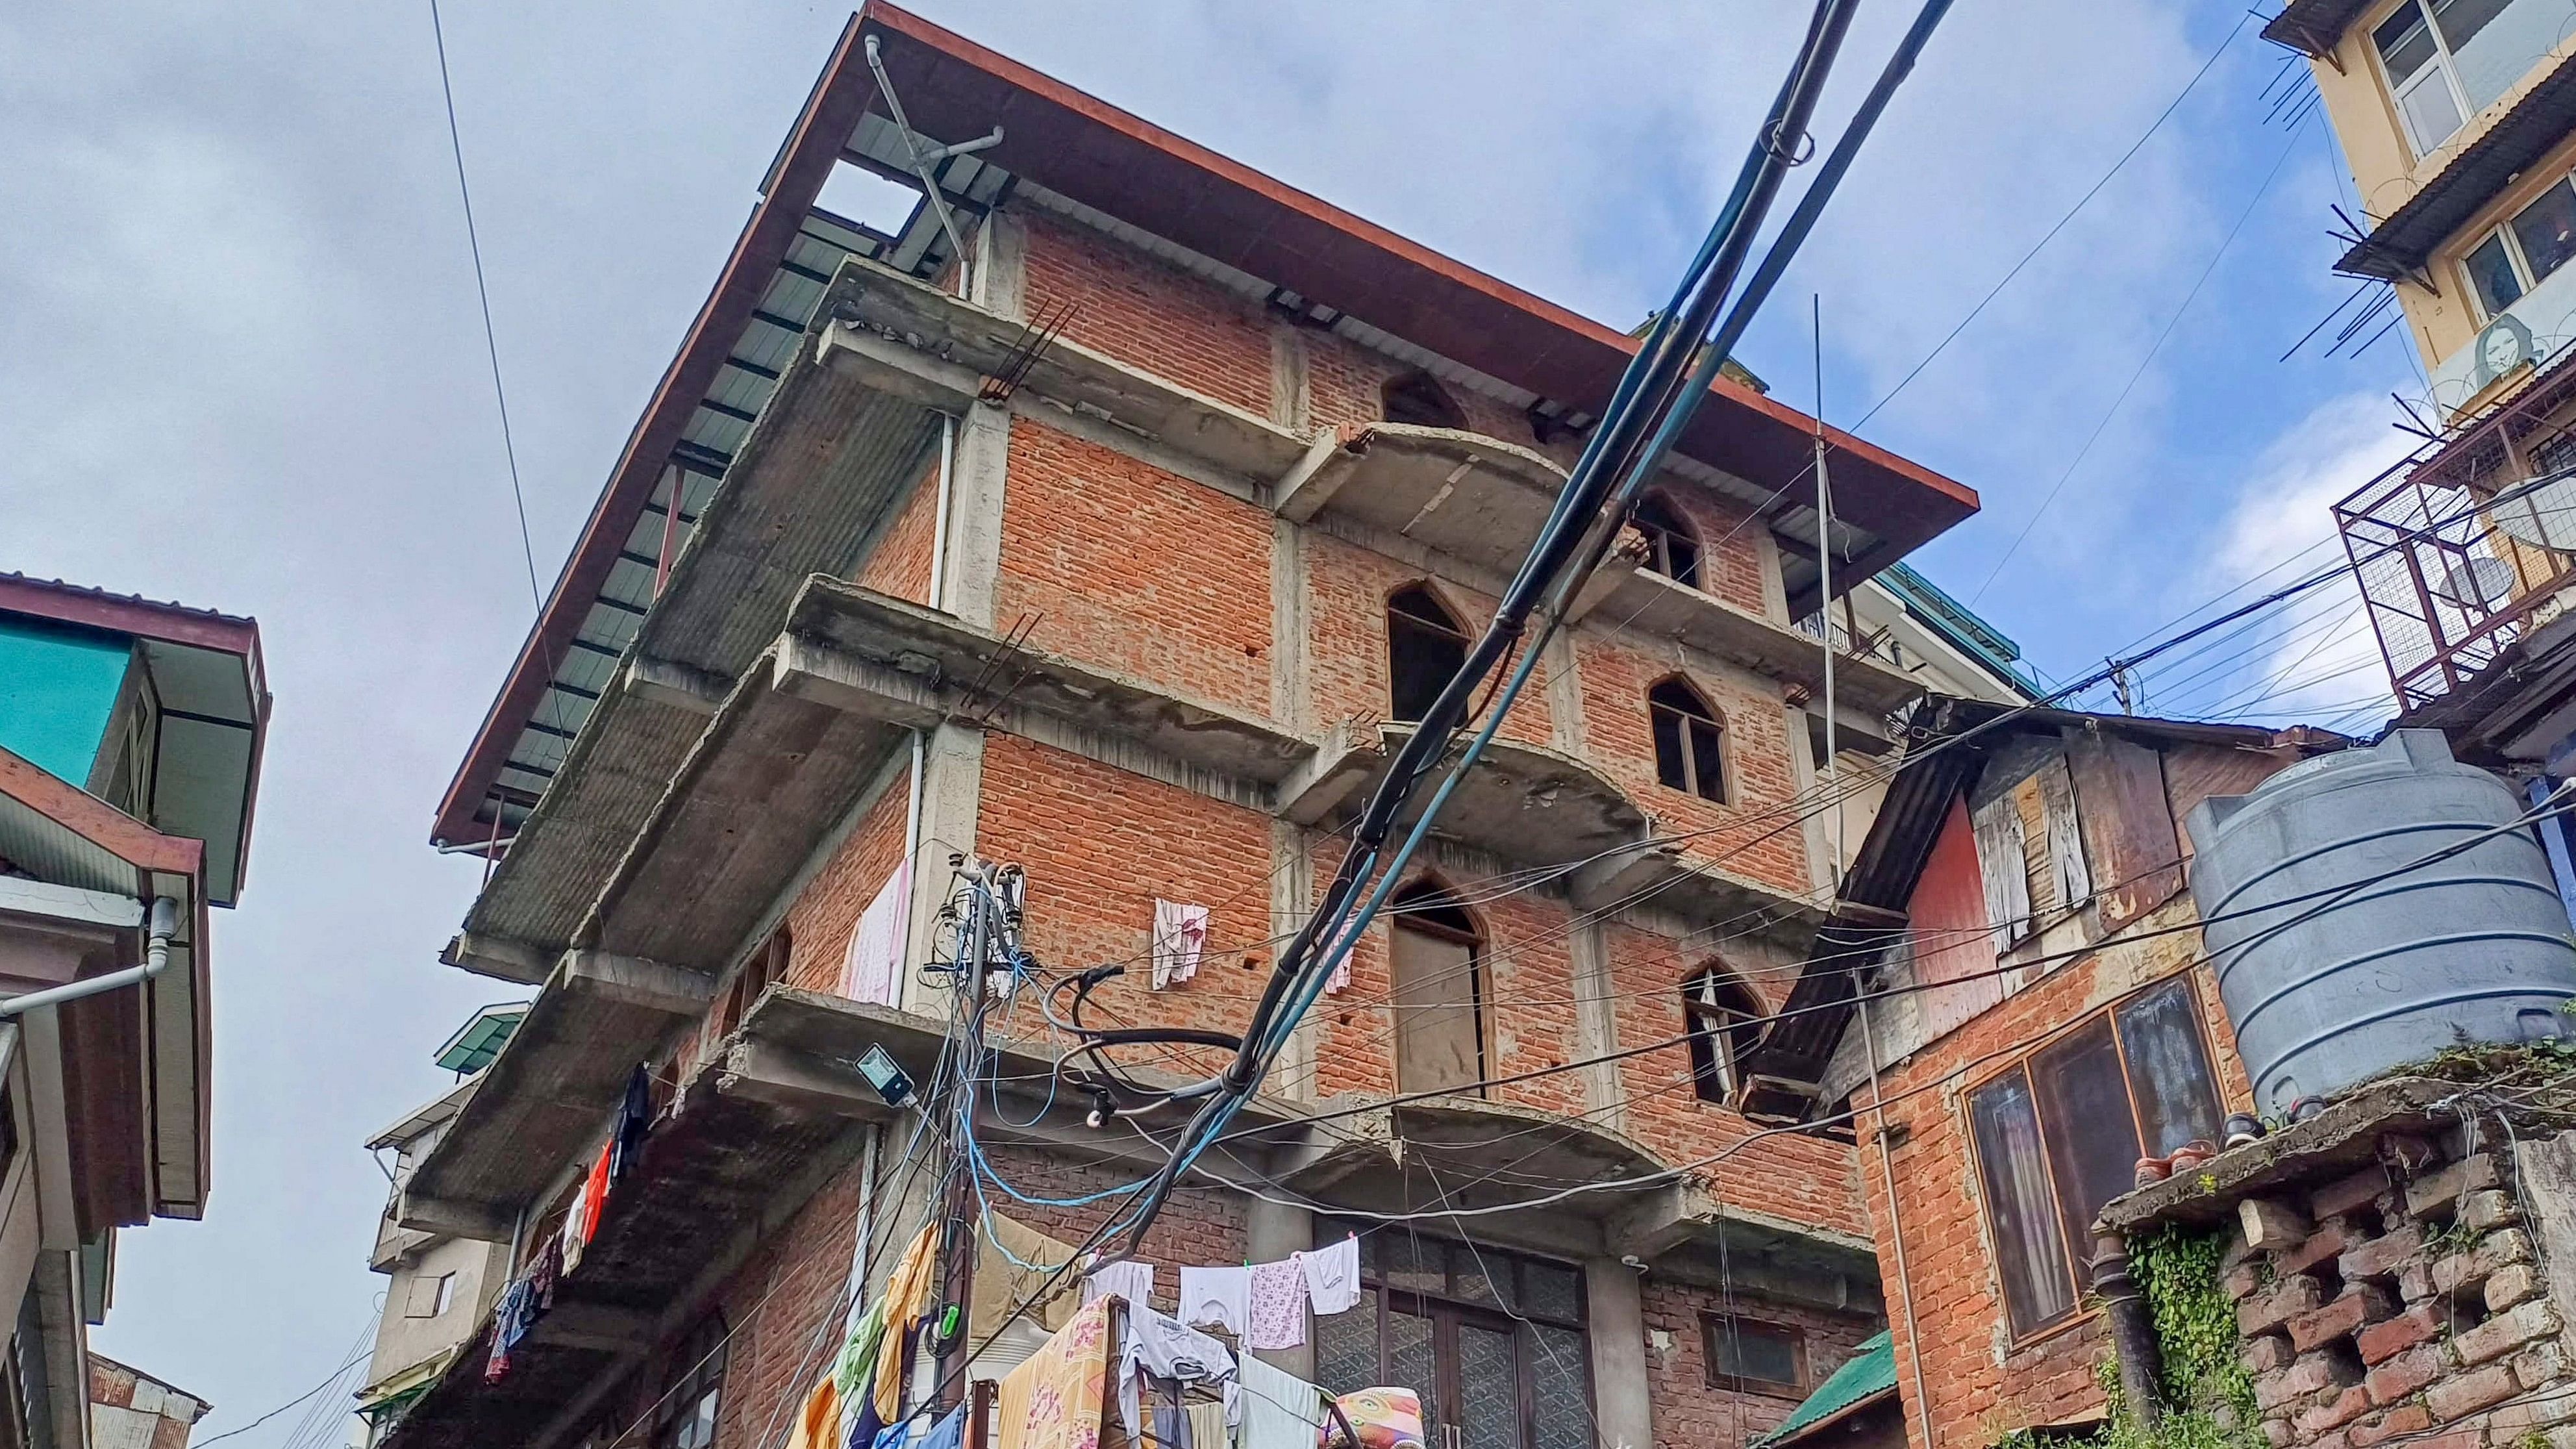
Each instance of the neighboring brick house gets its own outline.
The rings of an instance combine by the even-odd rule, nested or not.
[[[396,1445],[555,1446],[596,1434],[684,1449],[767,1449],[820,1364],[859,1251],[873,1273],[928,1209],[896,1118],[852,1064],[875,1047],[927,1080],[949,1013],[932,961],[954,852],[1024,870],[1026,946],[1049,973],[1127,963],[1094,1003],[1124,1021],[1224,1030],[1246,1018],[1280,939],[1310,912],[1350,817],[1520,560],[1634,342],[1249,171],[888,6],[856,16],[765,184],[764,200],[618,466],[558,590],[441,807],[438,839],[498,857],[448,961],[541,988],[525,1019],[402,1185],[404,1229],[516,1245],[518,1272],[552,1239],[642,1063],[656,1114],[549,1312],[488,1379],[489,1325],[386,1435]],[[1822,705],[1816,519],[1774,502],[1807,465],[1813,422],[1734,381],[1721,381],[1652,493],[1637,536],[1588,589],[1491,755],[1459,792],[1420,868],[1244,1115],[1215,1177],[1189,1177],[1142,1251],[1165,1268],[1278,1257],[1364,1228],[1366,1299],[1282,1362],[1337,1389],[1403,1381],[1476,1447],[1737,1444],[1772,1426],[1885,1322],[1853,1152],[1845,1141],[1759,1129],[1736,1058],[1829,914],[1809,720]],[[992,1169],[1031,1197],[1082,1200],[1129,1183],[1159,1155],[1123,1122],[1094,1130],[1033,1008],[1001,1027]],[[1975,508],[1966,488],[1834,432],[1838,585],[1864,579]],[[956,234],[927,203],[876,230],[815,205],[836,164],[902,178],[912,153],[862,47],[871,39],[923,147],[1003,139],[934,163]],[[1834,670],[1841,737],[1886,752],[1917,680],[1850,658]],[[1159,902],[1207,910],[1196,975],[1155,990],[1145,972]],[[1076,1241],[1105,1205],[1002,1205],[1035,1231]],[[1652,1185],[1470,1219],[1445,1215],[1626,1177]],[[1274,1184],[1256,1197],[1217,1181],[1237,1171]]]
[[[2108,1355],[2088,1267],[2097,1210],[2132,1186],[2137,1160],[2220,1134],[2224,1116],[2249,1108],[2250,1092],[2206,962],[2186,875],[2193,847],[2180,822],[2202,798],[2242,793],[2298,759],[2345,743],[2324,732],[2154,720],[1940,700],[1921,717],[1926,733],[1898,775],[1844,885],[1842,914],[1789,997],[1792,1012],[1747,1064],[1750,1071],[1815,1082],[1822,1112],[1851,1111],[1886,1291],[1906,1422],[1917,1443],[1947,1449],[1989,1445],[2015,1430],[2068,1428],[2100,1419],[2105,1401],[2095,1371]]]

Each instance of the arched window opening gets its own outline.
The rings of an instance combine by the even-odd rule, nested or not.
[[[1648,700],[1659,782],[1664,786],[1720,803],[1726,800],[1723,754],[1723,725],[1717,714],[1691,685],[1675,677],[1651,687]]]
[[[1395,1014],[1396,1075],[1398,1091],[1484,1095],[1485,1061],[1481,967],[1482,934],[1467,911],[1438,882],[1426,879],[1404,889],[1393,898],[1390,1002]]]
[[[1631,520],[1647,540],[1648,552],[1643,565],[1650,571],[1692,588],[1700,587],[1701,550],[1695,533],[1662,496],[1649,493],[1635,508]]]
[[[1682,987],[1696,1095],[1703,1101],[1723,1105],[1736,1104],[1742,1084],[1738,1064],[1759,1041],[1765,1027],[1761,1005],[1739,978],[1721,965],[1712,964],[1687,980]]]
[[[1401,589],[1389,599],[1387,615],[1391,715],[1398,721],[1420,721],[1465,662],[1468,643],[1464,628],[1427,587],[1417,584]]]
[[[1392,423],[1463,430],[1469,426],[1464,412],[1441,384],[1426,372],[1415,370],[1388,379],[1381,388],[1382,413],[1385,420]]]

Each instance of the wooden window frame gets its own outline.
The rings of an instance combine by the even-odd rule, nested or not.
[[[1711,1389],[1776,1397],[1797,1397],[1806,1393],[1813,1384],[1805,1330],[1774,1320],[1733,1313],[1702,1310],[1701,1315],[1704,1380]],[[1748,1327],[1777,1334],[1790,1348],[1793,1378],[1786,1380],[1757,1379],[1747,1375],[1721,1373],[1719,1366],[1719,1338],[1731,1328],[1739,1332]]]
[[[1693,1067],[1693,1088],[1699,1103],[1736,1109],[1740,1103],[1743,1086],[1738,1063],[1752,1048],[1735,1044],[1731,1034],[1765,1019],[1760,1001],[1740,975],[1721,962],[1711,961],[1685,979],[1681,987]],[[1710,992],[1735,995],[1737,1004],[1704,1000]],[[1718,1095],[1710,1095],[1713,1077]]]
[[[1389,931],[1411,931],[1467,947],[1469,954],[1469,994],[1475,1028],[1477,1057],[1475,1086],[1453,1095],[1489,1097],[1487,1080],[1495,1055],[1486,979],[1488,964],[1482,949],[1490,939],[1449,885],[1435,875],[1424,875],[1389,898]],[[1432,903],[1453,911],[1468,924],[1462,927],[1402,912],[1401,906]],[[1389,939],[1389,969],[1392,974],[1393,941]],[[1390,973],[1390,1003],[1392,1007],[1393,980]]]
[[[2109,1019],[2111,1040],[2121,1068],[2121,1085],[2132,1114],[2132,1127],[2142,1145],[2148,1140],[2128,1065],[2128,1047],[2120,1032],[2116,1014],[2168,986],[2178,984],[2190,1004],[2188,1016],[2207,1068],[2212,1101],[2222,1116],[2229,1106],[2217,1069],[2218,1059],[2208,1035],[2206,1006],[2188,968],[2150,983],[2068,1021],[2007,1064],[1972,1081],[1960,1093],[1958,1109],[1970,1159],[1969,1180],[1977,1185],[1977,1211],[1995,1281],[1994,1297],[2005,1322],[2009,1348],[2016,1350],[2092,1318],[2099,1310],[2086,1304],[2092,1288],[2086,1274],[2088,1245],[2064,1242],[2064,1213],[2049,1122],[2028,1067],[2037,1056],[2101,1019]],[[2059,1235],[2072,1291],[2069,1307],[2056,1316],[2026,1327],[2012,1323],[2010,1302],[2001,1285],[2001,1240],[1985,1190],[1985,1151],[1977,1133],[1972,1104],[1981,1092],[2017,1074],[2032,1104],[2032,1118],[2040,1143],[2040,1172],[2049,1192],[2049,1228]]]
[[[1669,675],[1649,686],[1646,692],[1650,744],[1655,752],[1657,786],[1719,805],[1732,805],[1731,740],[1726,718],[1697,686],[1682,675]],[[1664,780],[1666,760],[1655,728],[1660,718],[1668,716],[1675,721],[1682,786],[1671,785]],[[1715,792],[1707,789],[1692,725],[1706,726],[1716,737]],[[1669,688],[1684,693],[1706,713],[1696,714],[1655,697]]]
[[[1660,493],[1650,492],[1640,500],[1629,521],[1647,541],[1648,551],[1643,568],[1684,587],[1703,592],[1708,551],[1684,514]]]
[[[1461,613],[1450,605],[1428,581],[1415,580],[1390,591],[1383,602],[1382,617],[1386,633],[1387,701],[1391,718],[1403,722],[1417,722],[1420,711],[1407,712],[1398,698],[1402,676],[1398,666],[1398,641],[1400,632],[1412,632],[1444,639],[1458,646],[1462,659],[1474,644]],[[1442,616],[1436,620],[1399,606],[1399,601],[1418,595]]]
[[[1389,1318],[1396,1313],[1493,1329],[1509,1328],[1515,1343],[1521,1443],[1534,1443],[1538,1427],[1531,1356],[1540,1351],[1534,1327],[1569,1330],[1580,1336],[1585,1418],[1597,1424],[1597,1390],[1592,1371],[1587,1279],[1581,1264],[1459,1240],[1418,1235],[1410,1241],[1436,1245],[1443,1254],[1444,1286],[1437,1290],[1390,1285],[1365,1237],[1360,1274],[1363,1302],[1352,1312],[1369,1314],[1377,1351],[1376,1382],[1394,1384]],[[1462,1247],[1488,1276],[1499,1267],[1510,1274],[1509,1306],[1483,1302],[1457,1295],[1451,1252]],[[1572,1317],[1537,1310],[1525,1285],[1531,1265],[1569,1273],[1574,1277],[1574,1313]],[[1326,1246],[1363,1225],[1329,1222],[1318,1216],[1317,1242]],[[1455,1359],[1435,1369],[1444,1380],[1454,1378]],[[1435,1365],[1440,1365],[1439,1338],[1434,1338]],[[1511,1449],[1507,1446],[1477,1446],[1465,1449]]]

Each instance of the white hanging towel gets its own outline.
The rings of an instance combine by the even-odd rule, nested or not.
[[[1256,1358],[1245,1356],[1238,1365],[1242,1404],[1239,1449],[1314,1449],[1319,1440],[1318,1431],[1328,1417],[1322,1410],[1322,1393],[1316,1386]]]
[[[1349,987],[1351,980],[1351,967],[1349,955],[1345,954],[1338,963],[1327,982],[1325,990],[1327,995],[1338,995]]]
[[[1150,1310],[1154,1284],[1154,1269],[1151,1264],[1130,1260],[1095,1264],[1090,1270],[1085,1283],[1083,1302],[1087,1304],[1101,1297],[1115,1295],[1125,1300],[1132,1310]]]
[[[1179,1269],[1180,1320],[1191,1327],[1221,1327],[1241,1338],[1248,1324],[1251,1271],[1248,1267],[1183,1267]]]
[[[1249,1326],[1242,1338],[1246,1348],[1268,1350],[1293,1348],[1306,1344],[1309,1292],[1302,1266],[1293,1254],[1289,1259],[1250,1267]]]
[[[1204,906],[1157,899],[1154,904],[1151,953],[1153,988],[1159,990],[1190,979],[1197,971],[1207,940],[1209,909]]]
[[[909,891],[909,861],[899,863],[861,915],[848,942],[840,987],[841,994],[848,999],[890,1006],[896,1004],[908,919]]]
[[[1353,1234],[1337,1244],[1296,1255],[1305,1275],[1311,1305],[1316,1316],[1328,1316],[1348,1311],[1357,1305],[1359,1298],[1359,1246]]]

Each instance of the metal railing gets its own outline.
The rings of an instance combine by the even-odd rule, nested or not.
[[[2445,449],[2372,481],[2334,506],[2335,519],[2402,712],[2451,694],[2500,659],[2576,580],[2576,466],[2576,440],[2560,434],[2545,441],[2531,439],[2486,470],[2472,470],[2454,449]],[[2540,459],[2538,473],[2516,463],[2524,457]]]

